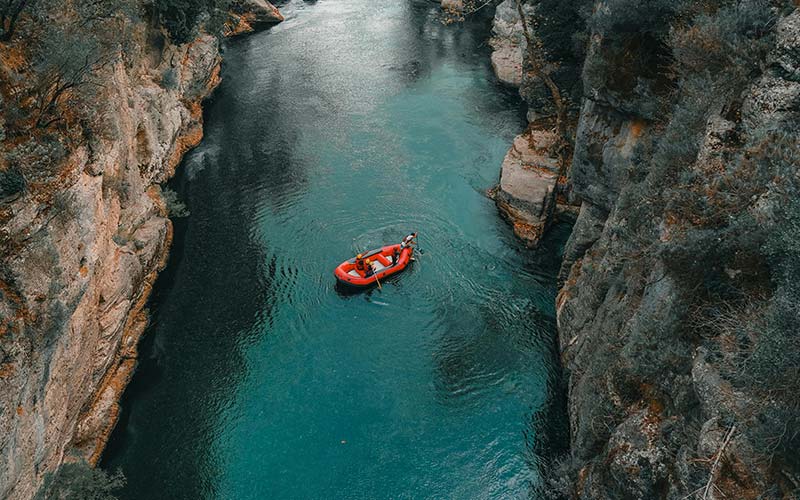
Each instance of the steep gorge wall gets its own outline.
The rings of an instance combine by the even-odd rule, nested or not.
[[[658,86],[653,67],[673,64],[661,59],[664,45],[633,44],[627,54],[642,66],[612,58],[600,33],[590,33],[583,72],[605,75],[587,86],[580,101],[569,180],[572,198],[580,203],[580,212],[567,245],[560,274],[557,313],[560,348],[568,391],[570,453],[552,464],[545,491],[555,498],[789,498],[800,491],[797,464],[775,452],[780,446],[792,448],[794,417],[777,412],[792,406],[785,393],[749,386],[738,381],[762,331],[748,323],[771,291],[769,265],[762,252],[764,234],[794,222],[781,220],[787,182],[778,173],[800,168],[792,154],[780,149],[767,131],[786,130],[788,149],[796,151],[800,119],[800,11],[776,18],[774,41],[761,71],[744,76],[744,90],[703,117],[700,147],[681,175],[665,175],[669,135],[690,137],[691,129],[672,131],[655,109],[658,102],[649,92]],[[520,28],[514,28],[513,0],[505,0],[498,9],[494,29],[500,37],[493,60],[499,79],[521,87],[522,96],[530,95],[531,82],[513,74],[522,62],[515,54]],[[776,428],[765,440],[754,430],[772,425]],[[650,34],[633,30],[630,38],[646,39]],[[716,99],[710,86],[707,101]]]
[[[619,112],[613,105],[598,98],[585,100],[580,117],[571,180],[576,194],[582,199],[581,212],[566,250],[557,308],[562,360],[569,378],[569,409],[575,494],[582,498],[679,498],[706,493],[706,483],[729,498],[780,498],[799,486],[771,470],[766,450],[743,433],[748,424],[741,401],[751,397],[724,380],[708,345],[731,340],[696,337],[694,312],[706,299],[707,290],[692,288],[697,283],[681,273],[717,272],[726,276],[731,288],[746,291],[765,278],[755,259],[741,258],[746,251],[723,241],[728,237],[722,230],[708,239],[708,253],[697,252],[685,269],[672,269],[685,264],[669,262],[672,244],[679,251],[687,221],[673,218],[665,206],[657,209],[660,250],[642,249],[642,243],[634,240],[635,224],[653,224],[630,217],[629,178],[637,167],[634,157],[638,145],[653,139],[647,120]],[[769,74],[752,81],[743,99],[741,115],[732,122],[719,114],[708,119],[704,142],[694,168],[699,170],[731,150],[739,149],[741,142],[730,143],[734,133],[741,138],[753,137],[761,130],[788,120],[794,129],[800,122],[800,83]],[[800,13],[784,19],[769,65],[795,72],[799,62]],[[777,222],[756,199],[750,206],[740,207],[768,226]],[[711,469],[716,457],[723,458],[724,470]],[[758,197],[769,200],[768,186]]]
[[[631,203],[637,179],[647,175],[655,156],[647,153],[663,133],[647,119],[619,110],[618,104],[598,93],[583,100],[571,176],[574,192],[583,200],[580,215],[567,247],[557,308],[562,361],[568,375],[571,436],[571,466],[574,494],[581,498],[683,498],[688,497],[781,498],[799,490],[792,465],[770,458],[770,450],[746,428],[754,426],[753,400],[760,396],[733,383],[721,372],[738,349],[726,333],[697,321],[698,308],[706,302],[723,309],[710,284],[746,295],[764,282],[766,273],[743,240],[748,234],[696,220],[705,216],[705,212],[681,212],[668,205],[654,207],[654,220],[636,221]],[[692,173],[705,181],[705,203],[716,203],[716,191],[734,157],[751,154],[744,145],[755,144],[762,131],[778,128],[797,131],[800,126],[800,13],[796,10],[778,23],[776,39],[762,74],[748,82],[734,115],[727,109],[716,109],[706,121],[704,137]],[[776,205],[786,201],[775,194],[779,186],[768,179],[763,186],[740,170],[724,181],[739,179],[754,195],[730,209],[729,220],[750,217],[766,228],[789,222],[776,219]],[[636,241],[636,225],[656,225],[655,242]],[[691,247],[687,235],[702,233],[706,246]],[[692,190],[667,181],[660,189]],[[733,310],[746,307],[740,302],[731,301]]]
[[[45,185],[30,185],[18,199],[3,204],[3,246],[0,279],[0,341],[0,498],[31,498],[47,472],[51,472],[63,461],[80,457],[96,463],[118,416],[118,400],[135,366],[138,340],[147,322],[144,305],[157,273],[164,263],[171,239],[171,226],[159,185],[171,177],[184,152],[199,142],[202,135],[201,102],[219,82],[220,61],[217,38],[205,35],[184,46],[171,45],[160,32],[139,25],[136,48],[103,74],[105,92],[97,103],[113,130],[96,131],[83,145],[69,152],[59,167],[59,175]]]

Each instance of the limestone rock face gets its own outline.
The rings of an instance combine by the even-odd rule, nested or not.
[[[517,11],[515,0],[505,0],[497,6],[493,23],[493,36],[489,42],[493,50],[491,57],[491,64],[498,79],[505,84],[516,87],[521,85],[523,76],[522,72],[523,54],[527,44],[524,36],[522,24]]]
[[[570,237],[564,250],[564,254],[558,281],[562,285],[569,275],[572,267],[601,236],[608,216],[608,212],[601,208],[587,201],[583,201],[580,207],[577,219],[573,227]]]
[[[117,129],[94,137],[88,144],[69,153],[61,171],[66,184],[56,192],[54,201],[45,202],[42,194],[28,190],[2,207],[9,216],[3,230],[4,247],[0,264],[0,305],[2,353],[0,360],[0,498],[26,499],[33,496],[45,475],[66,460],[82,457],[95,464],[117,419],[118,399],[135,367],[137,342],[147,322],[144,305],[157,272],[163,266],[173,231],[163,203],[159,184],[170,178],[183,153],[198,143],[202,135],[201,101],[218,84],[220,62],[217,39],[207,35],[180,47],[165,43],[156,48],[147,44],[146,27],[141,26],[139,52],[130,54],[131,64],[116,63],[104,76],[106,92],[98,102]]]
[[[570,177],[574,191],[580,198],[609,211],[613,208],[621,188],[625,184],[631,168],[634,151],[647,126],[644,121],[623,117],[611,108],[600,105],[586,98],[581,111],[575,141],[575,146]]]
[[[516,137],[502,164],[500,183],[495,192],[495,201],[502,214],[512,223],[515,234],[530,247],[536,247],[548,222],[548,217],[554,208],[551,206],[552,194],[558,180],[558,159],[551,157],[550,151],[557,140],[556,133],[537,130],[532,130]]]

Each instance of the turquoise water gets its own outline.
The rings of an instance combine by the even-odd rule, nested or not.
[[[206,109],[206,138],[185,160],[174,186],[186,201],[192,216],[176,221],[176,245],[152,301],[153,321],[142,348],[141,365],[125,398],[123,415],[103,463],[107,468],[121,467],[129,480],[123,498],[525,498],[536,481],[532,415],[544,404],[552,378],[553,303],[561,233],[542,254],[522,250],[484,192],[497,181],[499,166],[511,140],[525,125],[517,95],[497,84],[488,65],[488,13],[463,24],[444,26],[433,3],[425,1],[322,0],[316,3],[292,2],[282,8],[288,20],[269,31],[229,43],[225,51],[224,82]],[[418,231],[422,254],[409,270],[366,293],[343,294],[334,287],[333,268],[354,251],[399,241],[408,231]]]

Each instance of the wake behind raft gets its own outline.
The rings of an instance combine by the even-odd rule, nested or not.
[[[334,270],[334,275],[340,284],[357,288],[365,288],[375,284],[379,284],[382,280],[405,269],[411,263],[417,233],[412,233],[405,237],[400,244],[390,245],[369,251],[343,262]]]

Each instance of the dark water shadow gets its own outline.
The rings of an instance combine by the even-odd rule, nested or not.
[[[131,486],[120,493],[123,498],[205,498],[213,496],[220,465],[209,452],[220,411],[234,395],[230,390],[248,371],[242,351],[263,324],[271,322],[273,277],[264,247],[250,238],[249,225],[254,216],[254,208],[236,196],[220,196],[219,183],[241,182],[245,184],[258,182],[259,171],[228,164],[224,155],[209,155],[202,147],[185,159],[170,185],[195,213],[187,218],[174,220],[174,239],[168,264],[157,280],[149,304],[151,320],[139,349],[139,363],[132,381],[122,399],[121,418],[112,436],[100,466],[109,469],[121,468]],[[219,113],[218,101],[206,104],[206,115]],[[202,161],[202,173],[194,172],[192,162]],[[157,417],[166,414],[168,419]]]

